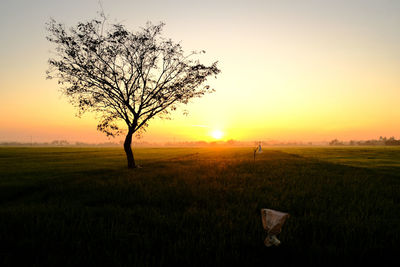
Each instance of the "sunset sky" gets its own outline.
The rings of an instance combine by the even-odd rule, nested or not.
[[[218,60],[221,71],[217,79],[210,79],[210,83],[216,92],[194,101],[176,112],[172,120],[152,120],[143,140],[152,142],[232,139],[245,141],[264,140],[299,141],[314,141],[375,139],[383,136],[400,138],[400,1],[374,0],[291,1],[247,0],[206,0],[202,1],[178,0],[151,0],[143,1],[103,0],[103,9],[112,22],[120,22],[135,32],[148,21],[155,23],[162,21],[166,23],[163,35],[181,43],[185,51],[206,50],[206,54],[200,58],[203,63],[210,63]],[[77,119],[75,110],[65,97],[60,94],[56,80],[46,80],[47,61],[51,56],[52,45],[46,40],[45,24],[51,17],[69,26],[95,17],[99,7],[97,0],[23,0],[1,0],[0,8],[0,141],[40,142],[64,139],[69,141],[98,142],[109,141],[105,135],[96,131],[97,122],[94,115],[89,114]],[[189,115],[182,115],[182,109],[188,109]]]

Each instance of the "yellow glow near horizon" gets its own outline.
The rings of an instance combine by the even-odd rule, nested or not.
[[[219,140],[224,136],[224,133],[220,130],[213,130],[211,133],[211,135],[214,139]]]
[[[400,20],[396,19],[400,10],[400,1],[366,1],[362,9],[356,1],[291,1],[262,1],[230,1],[228,6],[224,1],[154,1],[143,1],[138,4],[131,1],[103,0],[105,9],[113,19],[119,20],[134,32],[147,21],[158,22],[162,17],[166,24],[163,37],[177,42],[181,40],[183,48],[186,53],[203,49],[208,52],[199,56],[200,63],[208,65],[216,60],[221,71],[217,79],[210,78],[207,82],[216,92],[191,101],[187,106],[183,105],[171,115],[172,120],[155,119],[150,121],[147,131],[137,142],[174,142],[230,140],[247,141],[274,140],[284,141],[325,142],[336,138],[342,141],[376,139],[380,136],[400,138],[400,110],[397,105],[400,94],[400,70],[399,36]],[[61,140],[91,142],[119,141],[125,139],[123,135],[113,140],[96,130],[100,114],[86,114],[81,118],[74,117],[77,111],[59,91],[60,86],[56,80],[46,80],[47,59],[54,56],[48,51],[53,49],[43,36],[46,19],[52,16],[69,27],[80,21],[93,18],[97,9],[90,4],[74,9],[80,2],[76,0],[66,2],[54,1],[38,4],[26,0],[16,1],[7,1],[0,9],[2,25],[14,25],[15,14],[20,14],[21,20],[15,27],[3,27],[3,39],[0,55],[0,142],[17,141],[50,142],[56,139]],[[21,37],[27,37],[31,42],[23,42]],[[35,14],[38,19],[32,19],[31,14]],[[179,8],[181,16],[175,16]],[[126,126],[121,121],[121,125],[126,131]]]

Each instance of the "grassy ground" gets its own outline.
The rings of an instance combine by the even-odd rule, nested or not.
[[[392,259],[397,260],[400,250],[400,150],[395,148],[286,148],[266,149],[253,161],[252,148],[212,149],[139,149],[135,151],[136,160],[143,168],[127,171],[122,149],[98,148],[0,148],[0,265],[73,266],[81,265],[140,266],[163,266],[167,264],[197,266],[266,266],[297,266],[304,263],[313,266],[326,266],[363,265],[375,262],[387,267]],[[289,212],[291,217],[287,220],[279,237],[282,243],[279,247],[267,248],[262,244],[266,235],[261,227],[260,208],[269,208]]]
[[[377,147],[347,147],[298,147],[280,148],[279,150],[286,153],[301,155],[302,156],[335,163],[372,169],[392,174],[398,174],[400,169],[400,147],[391,147],[387,146]]]

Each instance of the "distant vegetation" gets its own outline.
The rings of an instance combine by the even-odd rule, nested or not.
[[[82,147],[116,147],[116,146],[120,147],[122,143],[110,142],[95,143],[75,142],[69,142],[66,140],[53,140],[55,141],[47,142],[2,142],[1,141],[0,146],[19,147],[69,147],[73,146]]]
[[[337,139],[332,140],[329,144],[329,145],[334,146],[342,146],[346,145],[355,146],[399,146],[400,144],[400,140],[396,140],[395,137],[386,138],[381,136],[378,140],[372,139],[374,140],[358,141],[352,140],[348,142],[340,141]]]
[[[185,141],[163,142],[156,142],[140,141],[132,142],[133,147],[252,147],[258,145],[260,142],[262,146],[310,146],[314,144],[311,142],[292,142],[270,141],[244,141],[230,140],[224,141],[218,140],[220,141]],[[117,142],[88,143],[84,142],[69,142],[65,140],[55,140],[50,142],[1,142],[0,146],[6,146],[27,147],[31,146],[36,147],[120,147],[123,143],[123,141]],[[319,143],[320,146],[325,144]]]
[[[323,145],[338,146],[396,146],[400,145],[400,140],[398,140],[393,137],[388,138],[384,137],[381,137],[377,140],[361,140],[357,141],[353,140],[349,141],[342,141],[335,139],[329,142],[311,142],[291,141],[287,142],[275,140],[253,141],[241,141],[232,139],[225,141],[187,141],[161,142],[155,142],[141,141],[139,140],[132,143],[135,147],[252,147],[261,143],[262,146],[319,146]],[[66,140],[54,140],[50,142],[0,142],[0,146],[7,146],[26,147],[30,146],[39,147],[119,147],[123,145],[123,141],[115,142],[87,143],[88,142],[70,142]]]

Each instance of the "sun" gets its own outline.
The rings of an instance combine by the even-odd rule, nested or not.
[[[224,133],[222,131],[218,130],[214,130],[211,132],[211,136],[215,139],[219,140],[220,139],[224,136]]]

